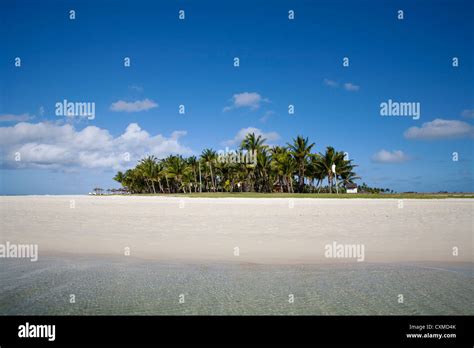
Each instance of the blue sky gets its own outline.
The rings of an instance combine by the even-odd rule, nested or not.
[[[260,131],[273,144],[283,145],[299,134],[309,137],[318,152],[330,145],[347,152],[359,167],[357,172],[368,185],[403,191],[473,191],[474,77],[473,68],[474,5],[472,1],[209,1],[8,1],[2,1],[0,35],[0,141],[1,147],[0,194],[66,194],[87,193],[94,187],[119,187],[112,179],[116,169],[134,165],[144,153],[154,153],[160,157],[171,153],[198,154],[207,146],[216,149],[235,148],[239,139],[248,130]],[[420,103],[421,114],[418,120],[408,117],[381,117],[379,104],[388,100]],[[95,118],[56,116],[55,104],[65,99],[72,102],[95,102]],[[178,20],[178,10],[185,10],[185,20]],[[295,20],[288,20],[288,10],[295,10]],[[131,57],[131,67],[124,67],[124,57]],[[240,67],[233,67],[233,57],[240,57]],[[342,57],[349,57],[349,67],[342,67]],[[459,57],[459,67],[452,67],[452,57]],[[179,104],[185,104],[186,114],[178,114]],[[288,104],[295,105],[295,115],[288,114]],[[125,151],[131,155],[130,163],[122,161]],[[404,10],[404,20],[397,19],[397,10]],[[75,10],[76,19],[69,19],[69,10]],[[21,67],[15,67],[15,57],[21,58]],[[458,152],[459,161],[453,161],[453,152]],[[18,151],[22,161],[13,160]]]

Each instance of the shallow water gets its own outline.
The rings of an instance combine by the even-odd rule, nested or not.
[[[474,280],[472,263],[376,264],[357,263],[353,264],[277,265],[245,264],[231,263],[193,264],[111,258],[63,256],[44,258],[36,262],[22,259],[3,259],[0,264],[0,314],[53,315],[242,315],[438,315],[474,314]],[[76,303],[69,303],[71,293],[75,295]],[[403,294],[404,303],[398,303],[398,294]],[[294,294],[294,303],[289,302],[289,294]],[[179,303],[180,294],[184,294],[184,303]]]

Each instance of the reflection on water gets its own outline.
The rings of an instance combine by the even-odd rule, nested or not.
[[[63,315],[96,314],[129,315],[239,315],[243,314],[254,315],[357,315],[382,314],[433,315],[474,314],[473,302],[474,288],[473,264],[366,264],[362,263],[329,265],[266,265],[244,264],[191,264],[125,259],[68,257],[44,258],[35,263],[25,260],[0,260],[0,314]],[[398,294],[403,294],[404,304],[398,304]],[[70,304],[70,293],[75,295],[76,303]],[[294,303],[289,302],[289,294],[294,294]],[[184,303],[179,303],[180,295],[184,295]]]

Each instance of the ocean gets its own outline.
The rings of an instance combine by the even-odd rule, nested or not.
[[[428,263],[406,264],[380,263],[358,263],[275,265],[244,263],[191,263],[92,256],[43,257],[35,263],[25,259],[3,259],[0,263],[0,315],[7,315],[474,315],[474,279],[472,263]]]

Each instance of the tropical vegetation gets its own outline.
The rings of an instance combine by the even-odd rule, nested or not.
[[[285,146],[269,146],[261,135],[250,133],[243,140],[240,145],[239,151],[256,153],[256,160],[252,162],[221,161],[217,152],[211,149],[204,149],[199,157],[193,156],[186,158],[180,155],[171,155],[165,158],[159,159],[154,156],[148,156],[140,160],[135,168],[117,172],[114,179],[122,185],[129,193],[186,193],[211,192],[255,192],[268,193],[272,192],[291,193],[324,193],[345,192],[346,185],[352,183],[359,178],[354,170],[357,166],[348,158],[343,151],[337,151],[332,147],[328,146],[324,152],[314,152],[315,143],[310,142],[308,138],[298,136]]]

